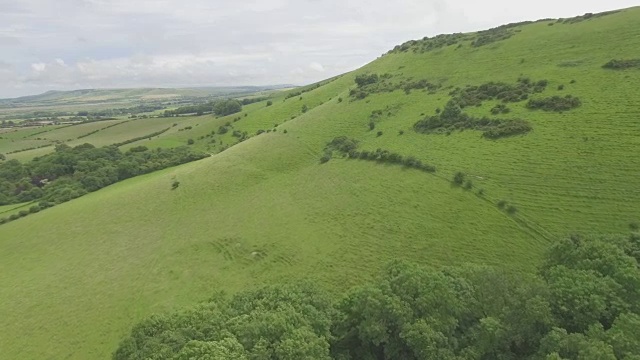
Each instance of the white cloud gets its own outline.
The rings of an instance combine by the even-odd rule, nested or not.
[[[320,72],[324,72],[325,70],[322,64],[321,64],[317,62],[313,62],[309,64],[309,68],[315,71]]]
[[[514,21],[552,17],[563,17],[637,5],[635,0],[585,0],[576,3],[541,0],[534,2],[515,2],[503,0],[487,0],[481,3],[470,0],[398,0],[391,2],[379,0],[250,0],[239,2],[219,0],[38,0],[0,1],[0,52],[5,66],[0,67],[0,97],[15,96],[55,89],[70,89],[76,87],[117,87],[275,84],[312,82],[357,68],[404,41],[444,33],[478,30]]]
[[[33,63],[35,64],[31,64],[32,69],[37,72],[41,72],[45,70],[46,68],[46,64],[42,63]]]

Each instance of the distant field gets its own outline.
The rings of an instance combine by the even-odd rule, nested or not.
[[[235,292],[252,286],[308,278],[336,293],[371,279],[391,260],[406,260],[433,267],[470,263],[496,266],[523,272],[535,272],[549,241],[575,233],[628,233],[631,222],[640,222],[640,142],[639,69],[609,70],[601,66],[612,59],[639,58],[640,7],[572,24],[547,21],[513,27],[512,37],[475,48],[469,39],[422,53],[418,50],[388,54],[361,69],[320,85],[276,94],[269,100],[245,106],[240,113],[221,118],[212,116],[142,119],[125,122],[68,144],[91,143],[100,147],[170,128],[161,135],[121,146],[176,147],[193,140],[192,148],[216,154],[207,159],[124,181],[64,204],[0,226],[0,347],[8,358],[98,359],[108,357],[135,322],[152,314],[198,303],[219,290]],[[442,111],[455,90],[496,81],[513,84],[522,76],[549,82],[543,91],[527,95],[532,99],[570,95],[579,97],[582,106],[559,113],[527,109],[527,101],[509,103],[493,100],[463,110],[474,117],[517,118],[527,120],[533,129],[525,134],[491,140],[482,137],[482,131],[446,129],[438,133],[416,133],[415,123]],[[388,163],[343,158],[337,151],[327,163],[319,163],[327,143],[340,135],[358,140],[358,151],[386,150],[436,166],[435,174]],[[399,86],[357,99],[356,76],[372,73]],[[79,129],[61,128],[38,136],[67,137]],[[441,86],[432,91],[407,86],[421,79]],[[456,172],[464,172],[470,189],[451,184]],[[491,115],[491,108],[506,104],[511,113]],[[40,154],[40,149],[14,155],[26,158]],[[9,147],[21,134],[15,134],[0,145]],[[503,201],[514,209],[512,215],[498,205]]]

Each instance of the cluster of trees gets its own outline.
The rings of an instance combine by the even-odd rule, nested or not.
[[[412,90],[419,90],[426,89],[431,92],[434,92],[439,89],[442,85],[432,83],[425,79],[420,79],[422,80],[410,81],[406,82],[402,84],[404,90],[406,94],[410,94]]]
[[[363,74],[356,76],[355,80],[357,87],[350,90],[350,95],[353,99],[360,100],[365,98],[371,94],[387,92],[392,92],[398,90],[404,90],[406,94],[410,94],[412,90],[427,90],[432,93],[438,90],[443,85],[430,82],[426,79],[415,80],[405,79],[395,82],[389,81],[393,76],[389,72],[381,75],[375,74]]]
[[[478,47],[486,45],[512,37],[516,32],[514,28],[538,22],[547,21],[551,19],[542,19],[537,21],[528,21],[511,23],[487,30],[481,31],[475,34],[464,34],[460,33],[446,34],[442,34],[431,38],[425,37],[419,40],[412,40],[397,46],[389,52],[390,54],[407,52],[410,50],[414,53],[424,53],[448,46],[455,45],[462,47],[464,41],[471,41],[471,46]]]
[[[531,126],[527,121],[519,119],[491,119],[486,117],[480,118],[476,118],[467,114],[463,113],[461,106],[452,98],[442,111],[433,116],[430,116],[418,121],[414,125],[414,131],[421,133],[439,133],[437,132],[470,129],[483,131],[483,137],[491,139],[496,139],[509,136],[524,134],[532,130]]]
[[[356,76],[355,78],[355,82],[360,88],[370,84],[374,84],[378,82],[379,78],[378,74],[374,73],[372,74],[361,74]]]
[[[531,94],[543,92],[546,88],[548,84],[548,80],[542,80],[535,82],[530,79],[522,76],[514,85],[500,82],[491,82],[476,86],[467,86],[465,89],[457,88],[450,93],[460,107],[480,106],[484,101],[495,100],[501,100],[505,103],[514,102],[518,102],[526,100]]]
[[[248,98],[242,99],[241,103],[243,106],[267,100],[270,98],[268,97],[255,97],[251,98]]]
[[[173,110],[165,110],[164,117],[168,117],[191,114],[201,115],[205,114],[212,113],[218,116],[227,116],[242,111],[242,103],[235,99],[228,99],[222,100],[208,102],[208,103],[184,106]]]
[[[534,110],[539,109],[546,111],[557,111],[555,112],[567,111],[581,106],[581,102],[579,98],[569,95],[563,96],[565,97],[556,96],[538,99],[531,99],[527,104],[527,108]]]
[[[610,61],[603,65],[603,68],[608,69],[620,70],[632,68],[640,68],[640,59],[614,59]]]
[[[126,152],[122,152],[115,146],[97,148],[90,144],[85,144],[74,147],[62,144],[56,145],[55,152],[36,158],[24,164],[15,159],[0,163],[0,205],[36,201],[54,204],[61,203],[83,195],[127,178],[204,158],[209,155],[193,152],[185,146],[172,149],[159,149],[151,150],[143,146],[135,147]]]
[[[113,354],[113,360],[158,359],[276,359],[281,360],[316,359],[341,359],[411,360],[426,359],[460,360],[473,359],[558,359],[576,360],[581,359],[628,360],[640,358],[640,235],[628,237],[586,238],[575,236],[555,243],[548,252],[537,274],[527,274],[480,266],[453,267],[436,270],[402,262],[391,263],[377,281],[351,290],[337,300],[315,284],[301,283],[271,286],[239,293],[231,297],[220,294],[197,306],[172,314],[154,316],[137,324]]]

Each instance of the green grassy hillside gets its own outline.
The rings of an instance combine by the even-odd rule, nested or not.
[[[423,52],[426,41],[406,45],[360,69],[291,97],[299,88],[272,98],[273,106],[262,102],[245,106],[242,113],[218,119],[208,116],[149,120],[149,127],[135,121],[116,125],[80,140],[111,139],[99,144],[116,143],[137,131],[150,133],[164,126],[172,127],[162,135],[123,146],[173,147],[193,138],[195,147],[218,155],[193,163],[132,179],[0,227],[0,319],[0,347],[8,358],[106,358],[115,348],[119,339],[141,318],[202,300],[218,290],[235,291],[261,284],[309,278],[337,293],[369,279],[390,260],[405,259],[434,267],[472,262],[500,266],[521,271],[534,271],[549,240],[572,233],[621,233],[640,218],[640,159],[636,154],[640,144],[637,87],[640,69],[614,70],[601,68],[609,60],[640,58],[637,48],[639,8],[604,16],[569,22],[545,21],[507,28],[508,38],[499,30],[490,43],[477,47],[478,35]],[[414,131],[414,123],[445,108],[455,89],[495,82],[514,84],[521,77],[549,81],[543,91],[529,94],[531,99],[570,95],[580,98],[582,106],[561,113],[527,109],[527,101],[508,103],[510,114],[492,115],[489,110],[502,102],[486,99],[479,107],[466,107],[463,112],[478,117],[526,119],[533,130],[525,134],[490,140],[477,130],[449,130],[425,134]],[[341,158],[337,152],[328,163],[319,164],[326,144],[338,135],[357,139],[361,150],[385,149],[436,166],[434,174],[390,164]],[[357,75],[376,73],[395,91],[379,93],[374,86],[363,100],[351,95]],[[471,190],[451,185],[452,177],[462,171],[472,183]],[[403,89],[421,79],[438,86],[433,89]],[[502,199],[518,211],[511,215],[497,206]],[[233,130],[250,137],[240,143]],[[180,187],[171,191],[172,181],[180,180]],[[221,125],[229,131],[220,135]]]

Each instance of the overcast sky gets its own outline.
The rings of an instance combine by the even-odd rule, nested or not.
[[[319,80],[360,67],[404,41],[444,33],[474,31],[516,21],[564,17],[634,6],[637,0],[583,0],[579,1],[541,0],[528,1],[483,0],[247,0],[229,1],[213,0],[0,0],[0,97],[12,97],[48,91],[84,88],[217,86],[238,85],[303,84]]]

